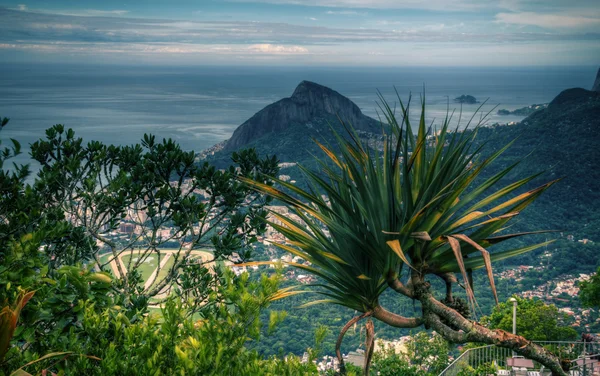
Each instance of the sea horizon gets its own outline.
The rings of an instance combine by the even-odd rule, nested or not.
[[[460,111],[461,105],[452,101],[456,96],[474,95],[480,103],[488,100],[481,110],[481,115],[491,111],[487,124],[517,122],[524,116],[498,116],[495,111],[502,108],[513,110],[534,104],[548,103],[565,88],[591,86],[596,69],[592,66],[500,67],[410,67],[384,68],[255,66],[239,67],[117,65],[32,63],[24,64],[2,63],[0,78],[0,115],[11,118],[10,125],[3,130],[3,138],[15,138],[22,144],[24,153],[15,160],[19,163],[28,163],[28,145],[44,136],[44,130],[59,123],[74,129],[77,135],[87,141],[96,140],[111,144],[130,144],[139,142],[144,133],[151,133],[160,138],[173,138],[185,150],[199,152],[229,138],[236,128],[267,105],[292,95],[294,88],[303,80],[313,81],[337,91],[357,104],[364,114],[377,119],[378,91],[391,103],[397,103],[396,90],[404,102],[411,94],[417,102],[424,88],[427,106],[426,121],[439,125],[448,110]],[[481,103],[473,105],[463,105],[463,127]]]

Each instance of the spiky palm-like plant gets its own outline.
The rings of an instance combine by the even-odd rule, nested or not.
[[[422,99],[420,122],[415,136],[409,118],[410,99],[406,107],[400,100],[401,118],[397,118],[393,109],[383,100],[381,107],[386,123],[382,150],[366,144],[349,128],[349,141],[337,135],[338,149],[318,144],[328,158],[319,161],[322,171],[318,173],[302,168],[310,185],[309,191],[279,180],[281,190],[243,178],[248,185],[285,203],[300,221],[273,212],[278,221],[270,224],[287,238],[287,242],[278,246],[312,264],[290,263],[317,276],[321,281],[318,291],[325,298],[309,304],[334,303],[362,312],[342,329],[335,349],[344,369],[339,349],[344,333],[354,322],[369,316],[395,327],[410,328],[424,325],[435,330],[454,343],[481,342],[510,348],[547,366],[557,374],[563,374],[556,357],[522,337],[499,330],[490,330],[467,318],[434,297],[427,279],[431,276],[442,278],[446,285],[446,302],[452,302],[454,285],[460,284],[456,274],[460,276],[470,305],[474,307],[475,301],[470,272],[485,267],[494,296],[497,300],[492,269],[492,262],[515,256],[545,246],[548,242],[490,254],[486,248],[503,241],[531,233],[504,234],[507,224],[556,181],[550,182],[532,190],[516,195],[517,191],[539,175],[530,176],[497,189],[491,189],[515,167],[516,163],[482,181],[475,181],[482,171],[511,145],[505,146],[487,158],[479,159],[480,149],[472,147],[475,133],[448,132],[452,116],[446,116],[439,132],[432,133],[425,125],[425,105]],[[421,302],[422,316],[413,318],[403,317],[387,310],[379,304],[379,297],[388,287],[407,298]],[[298,293],[287,288],[278,297]]]

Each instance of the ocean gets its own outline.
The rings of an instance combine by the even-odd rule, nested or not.
[[[24,147],[24,154],[17,159],[20,164],[28,161],[28,145],[44,135],[44,130],[54,124],[63,124],[85,140],[98,140],[106,143],[129,144],[139,142],[144,133],[153,133],[159,138],[173,138],[186,150],[200,151],[228,138],[240,124],[267,105],[291,94],[301,80],[310,80],[334,89],[354,101],[366,115],[377,117],[378,90],[392,103],[397,102],[394,87],[405,101],[411,92],[416,105],[424,89],[427,106],[426,120],[438,123],[444,118],[449,100],[450,110],[461,108],[452,99],[463,94],[472,95],[480,101],[488,100],[482,111],[487,112],[495,106],[512,110],[533,104],[547,103],[564,89],[575,87],[591,88],[597,67],[457,68],[338,68],[266,67],[183,67],[64,65],[38,64],[6,64],[0,65],[0,116],[12,118],[9,124],[0,134],[4,146],[7,138],[16,138]],[[522,117],[496,115],[494,109],[488,123],[520,121]],[[472,115],[478,105],[463,105],[463,122]]]

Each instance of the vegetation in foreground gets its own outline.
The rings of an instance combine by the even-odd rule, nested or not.
[[[278,273],[251,280],[247,274],[237,277],[224,268],[210,268],[206,265],[233,258],[246,259],[256,236],[264,229],[262,206],[269,201],[249,191],[234,179],[235,175],[261,176],[276,170],[275,158],[261,160],[251,151],[236,154],[237,168],[219,171],[207,165],[194,166],[193,153],[185,153],[169,139],[157,144],[152,136],[146,136],[142,144],[129,147],[107,146],[94,141],[85,145],[69,130],[58,124],[47,131],[46,138],[32,145],[32,155],[42,166],[32,183],[28,167],[15,165],[9,171],[4,165],[22,149],[17,141],[2,149],[0,156],[0,329],[0,374],[24,375],[53,373],[79,375],[238,374],[282,375],[317,373],[313,362],[302,364],[297,357],[263,359],[257,352],[247,348],[247,344],[272,330],[285,317],[284,313],[271,310],[264,325],[260,316],[273,300],[280,298]],[[144,258],[160,256],[157,250],[167,243],[176,243],[173,266],[151,285],[143,286],[141,277]],[[141,256],[115,275],[99,257],[102,249],[115,258],[134,249]],[[210,244],[214,258],[205,262],[187,262],[186,253]],[[162,297],[160,314],[149,314],[149,303],[162,289],[155,284],[169,285],[172,292]],[[126,238],[110,238],[112,232],[124,222],[142,230]],[[325,330],[319,330],[314,347],[308,350],[310,361],[316,358]],[[175,230],[167,238],[158,234],[166,223]],[[199,191],[208,199],[201,201],[195,193]],[[2,127],[7,125],[9,119],[3,118]]]
[[[237,154],[234,158],[240,168],[217,171],[206,165],[199,167],[171,141],[156,143],[150,135],[134,147],[114,147],[92,142],[85,146],[61,125],[48,130],[46,139],[32,145],[32,156],[43,165],[33,184],[26,184],[29,174],[27,166],[16,166],[10,171],[4,170],[4,163],[21,150],[18,142],[3,150],[2,163],[0,300],[4,302],[1,319],[0,358],[2,372],[39,373],[46,370],[68,374],[315,374],[313,362],[303,363],[295,356],[264,359],[247,345],[274,329],[286,314],[272,310],[264,326],[260,318],[272,301],[297,294],[293,289],[278,290],[278,276],[250,280],[247,274],[237,278],[225,270],[209,270],[204,263],[187,263],[186,252],[209,244],[215,249],[213,262],[232,258],[249,259],[251,246],[264,228],[264,206],[272,196],[289,204],[303,220],[298,224],[282,217],[279,229],[300,248],[282,247],[310,261],[314,267],[300,266],[326,281],[324,292],[330,300],[365,313],[351,321],[373,317],[391,326],[416,327],[426,324],[454,342],[486,341],[503,331],[491,331],[468,320],[471,309],[452,290],[464,285],[470,304],[475,304],[470,271],[482,267],[492,276],[489,262],[529,251],[533,246],[490,255],[482,248],[523,234],[492,236],[551,184],[511,197],[531,177],[482,197],[510,168],[474,187],[470,187],[477,174],[499,154],[477,162],[477,150],[469,150],[470,139],[448,132],[446,122],[437,138],[429,137],[422,118],[417,137],[412,136],[406,108],[400,125],[387,106],[387,119],[393,129],[382,155],[363,146],[357,138],[348,143],[339,138],[343,155],[340,159],[323,146],[331,161],[322,167],[330,182],[305,169],[316,192],[324,193],[329,200],[278,182],[294,192],[292,197],[272,188],[270,176],[277,172],[275,158],[260,159],[251,151]],[[143,249],[145,258],[156,254],[161,245],[179,245],[179,255],[159,279],[146,287],[140,284],[141,263],[133,262],[113,276],[99,259],[100,246],[118,258],[122,250]],[[383,374],[399,369],[433,372],[441,367],[440,349],[433,350],[439,364],[418,364],[418,348],[413,349],[412,361],[403,363],[390,353],[373,355],[373,324],[367,320],[367,364]],[[377,300],[386,289],[417,302],[424,316],[406,319],[381,307]],[[424,275],[438,275],[447,289],[445,299],[435,299]],[[142,229],[127,239],[111,239],[109,234],[122,223],[132,223]],[[530,344],[520,350],[541,358],[551,365],[555,358]],[[326,331],[319,330],[309,354],[310,361],[318,356]],[[162,299],[162,318],[148,313],[150,298]],[[455,336],[466,327],[477,328],[477,336]],[[158,235],[164,223],[177,229],[168,236]],[[505,347],[520,345],[521,337],[508,337]],[[191,192],[202,191],[207,202],[200,202]],[[159,297],[166,285],[173,287],[170,295]],[[317,206],[309,206],[293,197],[302,197]],[[322,229],[327,229],[333,240],[327,242]],[[258,188],[261,194],[253,193],[246,185]],[[409,285],[401,275],[409,271]],[[148,218],[138,219],[141,212],[148,212]],[[460,285],[453,273],[462,274]],[[193,225],[206,220],[207,227]]]
[[[392,131],[385,136],[383,152],[371,149],[350,129],[351,141],[338,137],[339,155],[330,148],[321,146],[328,160],[321,162],[322,175],[304,168],[311,190],[304,190],[283,181],[277,181],[282,190],[240,177],[248,185],[289,205],[299,220],[294,220],[275,213],[278,223],[270,224],[287,237],[290,244],[279,244],[281,248],[310,262],[311,266],[295,264],[299,268],[319,276],[324,282],[315,291],[324,297],[310,304],[334,303],[362,313],[343,326],[335,349],[343,372],[344,368],[340,348],[345,332],[358,321],[366,318],[366,374],[369,369],[374,341],[373,318],[394,327],[415,328],[422,326],[433,329],[453,343],[478,342],[506,347],[543,364],[557,375],[565,374],[556,355],[518,335],[514,335],[500,329],[490,329],[469,318],[476,305],[471,275],[473,270],[485,268],[492,291],[498,302],[491,263],[528,252],[549,243],[516,248],[490,254],[487,249],[493,245],[531,233],[506,233],[511,222],[555,181],[523,193],[511,195],[540,174],[529,176],[495,190],[501,179],[515,167],[517,162],[473,187],[474,181],[483,170],[508,148],[509,144],[485,159],[479,160],[480,148],[473,148],[473,136],[467,133],[449,132],[449,116],[436,133],[425,126],[425,105],[422,99],[420,122],[415,136],[408,116],[410,103],[405,107],[400,99],[401,118],[383,101],[381,109]],[[388,310],[380,304],[379,297],[388,289],[395,291],[399,298],[409,299],[421,305],[421,313],[415,317],[404,317]],[[428,278],[440,278],[445,284],[444,298],[436,297]],[[461,302],[452,292],[458,286],[465,288],[468,304]]]

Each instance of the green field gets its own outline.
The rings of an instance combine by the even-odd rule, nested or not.
[[[99,256],[100,263],[105,264],[112,256],[112,254],[110,253],[105,253]]]
[[[140,264],[139,269],[142,279],[141,285],[149,278],[156,269],[158,265],[158,257],[156,253],[152,253]],[[120,259],[123,265],[127,268],[130,262],[132,266],[144,252],[137,250],[132,250],[132,251],[121,254]],[[162,268],[161,268],[157,278],[156,278],[155,283],[165,277],[168,272],[172,267],[174,263],[174,257],[170,256]],[[161,249],[161,255],[160,259],[161,261],[166,257],[166,253],[170,253],[173,255],[178,249]],[[106,263],[113,257],[112,253],[106,253],[99,257],[101,263]],[[211,249],[201,249],[193,252],[204,252],[213,254]],[[195,254],[191,254],[189,258],[193,260],[197,259],[202,256]],[[117,275],[117,271],[109,266],[114,274]]]
[[[152,254],[147,256],[143,262],[139,265],[138,269],[141,275],[143,281],[147,280],[158,266],[158,257],[156,254]],[[130,262],[132,267],[137,261],[138,263],[140,255],[136,252],[124,255],[121,258],[122,263],[124,264],[126,268],[130,268]]]

